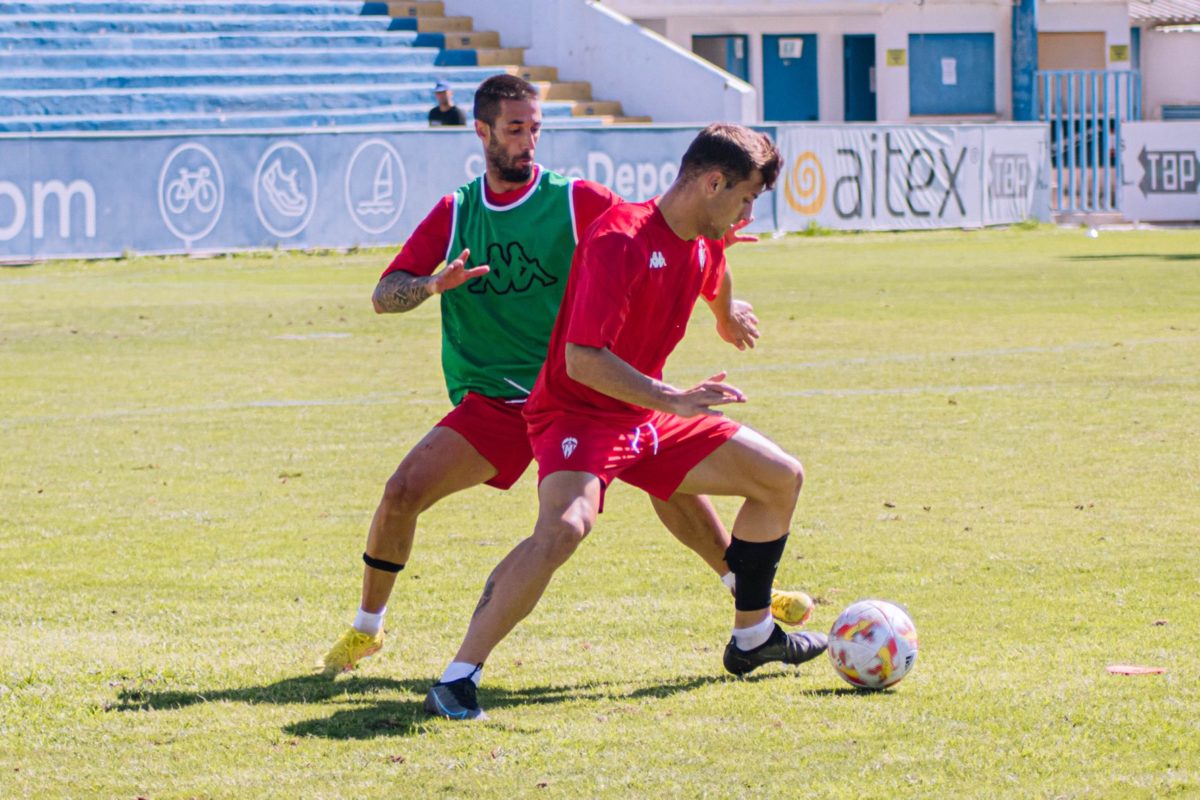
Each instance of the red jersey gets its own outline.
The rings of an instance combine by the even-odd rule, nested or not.
[[[430,276],[441,263],[457,257],[459,253],[447,254],[452,232],[454,198],[454,194],[443,196],[411,234],[400,251],[384,271],[382,277],[399,270],[418,276]],[[576,222],[575,241],[580,241],[588,227],[607,209],[622,202],[622,198],[602,185],[586,180],[575,180],[572,185],[572,201]],[[538,166],[534,171],[529,184],[506,193],[494,193],[484,184],[487,201],[495,206],[508,206],[522,201],[539,181],[541,174]],[[476,258],[482,258],[485,254],[479,253]]]
[[[600,215],[576,249],[566,291],[551,337],[547,360],[524,410],[533,431],[547,424],[553,414],[564,412],[637,425],[649,418],[653,412],[592,390],[567,376],[565,357],[566,343],[607,349],[644,374],[660,380],[666,360],[682,338],[699,295],[715,300],[725,271],[724,242],[699,237],[688,242],[678,237],[666,222],[655,199],[643,203],[619,205]]]

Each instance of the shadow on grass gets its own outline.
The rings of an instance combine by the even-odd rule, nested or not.
[[[1186,261],[1200,261],[1200,253],[1172,253],[1168,254],[1156,253],[1128,253],[1126,254],[1080,255],[1063,256],[1065,260],[1076,261],[1105,261],[1138,260]]]
[[[110,708],[115,711],[179,709],[198,704],[221,702],[239,702],[251,704],[302,704],[328,701],[348,695],[370,695],[382,691],[420,692],[422,697],[428,686],[429,680],[398,680],[386,678],[356,676],[348,680],[332,680],[320,674],[311,674],[284,679],[267,685],[209,691],[150,691],[138,688],[121,690],[117,696],[118,702]]]
[[[355,702],[355,707],[341,709],[324,718],[304,720],[284,726],[283,731],[289,735],[341,739],[367,739],[390,736],[405,736],[424,731],[433,720],[423,710],[423,699],[431,682],[428,678],[417,680],[354,676],[347,680],[331,680],[321,675],[304,675],[281,680],[271,684],[213,691],[148,691],[141,689],[123,689],[110,711],[127,711],[180,709],[199,704],[226,702],[287,705],[324,703],[334,700]],[[485,709],[494,710],[509,707],[579,701],[608,702],[625,702],[648,698],[665,698],[712,684],[735,680],[753,683],[791,678],[794,673],[779,671],[737,679],[721,674],[681,677],[630,688],[627,683],[592,682],[508,689],[483,686],[479,692],[480,703]],[[804,693],[816,696],[878,696],[845,687],[833,689],[816,689]],[[374,700],[379,692],[397,692],[414,696],[414,700]]]

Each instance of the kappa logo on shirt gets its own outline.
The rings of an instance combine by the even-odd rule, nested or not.
[[[663,269],[666,265],[666,260],[662,252],[657,250],[652,253],[649,262],[649,269]]]
[[[576,450],[578,443],[577,439],[573,437],[566,437],[561,441],[561,446],[564,458],[570,458],[574,451]]]

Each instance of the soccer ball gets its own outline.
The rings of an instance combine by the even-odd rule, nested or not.
[[[896,684],[912,669],[918,654],[918,638],[916,628],[907,613],[896,605],[882,600],[862,600],[847,607],[836,620],[829,634],[828,653],[838,675],[853,686],[864,689],[882,689]]]

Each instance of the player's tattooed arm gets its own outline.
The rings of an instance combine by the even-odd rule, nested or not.
[[[372,300],[376,313],[392,313],[409,311],[419,305],[430,296],[454,289],[469,281],[486,274],[490,268],[486,265],[467,267],[470,253],[469,249],[464,249],[458,258],[449,263],[438,273],[428,276],[417,276],[399,269],[384,276],[376,287]]]
[[[402,271],[397,271],[384,276],[377,285],[373,293],[372,302],[377,313],[397,313],[411,310],[419,305],[435,293],[433,284],[435,279],[431,276],[418,276]]]

